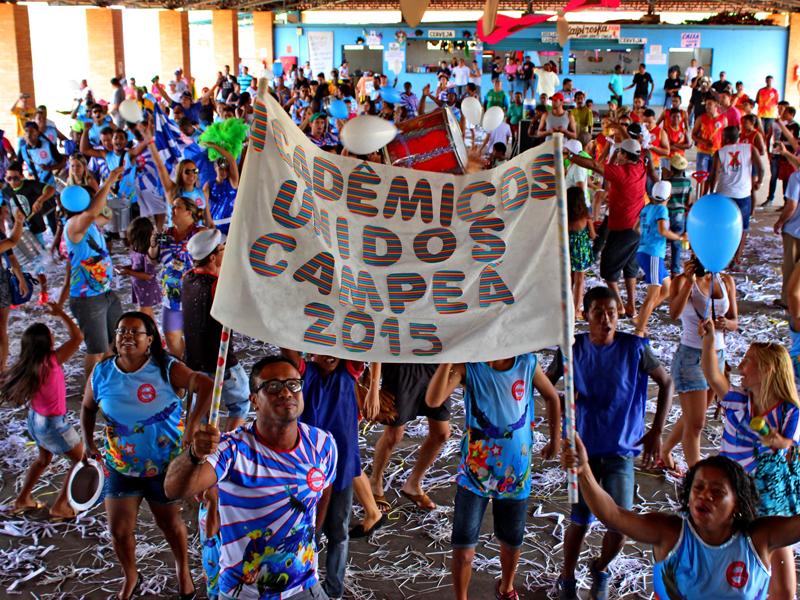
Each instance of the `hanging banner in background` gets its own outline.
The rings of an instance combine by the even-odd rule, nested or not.
[[[334,66],[334,52],[333,41],[334,39],[332,31],[307,31],[306,34],[307,39],[309,60],[312,71],[312,75],[311,79],[316,79],[317,73],[324,73],[327,80]]]
[[[604,24],[570,24],[568,30],[568,39],[619,39],[620,35],[620,25]],[[553,39],[557,44],[558,36],[557,31],[542,31],[541,34],[542,41],[550,44]]]
[[[511,357],[562,342],[567,321],[567,308],[562,302],[558,211],[554,159],[561,160],[561,140],[550,141],[491,170],[460,176],[392,167],[327,153],[313,145],[266,91],[266,80],[261,81],[248,154],[240,185],[218,289],[212,313],[221,323],[239,332],[282,347],[352,359],[391,362],[450,362],[485,361]]]

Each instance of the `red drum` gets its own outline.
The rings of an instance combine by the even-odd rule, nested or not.
[[[449,107],[444,107],[398,124],[398,136],[384,147],[385,162],[394,166],[426,171],[459,174],[464,174],[468,156],[458,121]]]

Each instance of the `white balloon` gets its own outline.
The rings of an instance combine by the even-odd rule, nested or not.
[[[118,110],[120,115],[126,122],[133,123],[141,122],[143,114],[142,109],[138,102],[132,99],[127,99],[120,104]]]
[[[466,97],[461,104],[461,109],[467,121],[473,125],[480,126],[483,113],[483,109],[479,100],[474,97]]]
[[[72,91],[75,91],[80,90],[80,86],[79,82],[73,79],[67,80],[66,87],[66,88]]]
[[[498,106],[493,106],[487,110],[483,117],[483,128],[486,132],[490,132],[496,129],[503,121],[505,116],[502,108]]]
[[[361,115],[348,121],[341,131],[341,139],[344,146],[351,153],[363,155],[377,151],[393,140],[398,132],[394,124],[375,116]]]
[[[402,62],[398,61],[394,61],[390,64],[390,68],[395,75],[399,75],[402,69]]]

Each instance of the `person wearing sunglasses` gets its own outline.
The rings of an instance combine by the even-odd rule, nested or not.
[[[298,421],[305,408],[303,379],[295,364],[285,356],[267,356],[255,363],[250,374],[250,399],[256,412],[254,424],[220,436],[218,428],[211,424],[201,424],[188,449],[170,464],[165,481],[165,492],[171,499],[180,499],[201,493],[217,484],[219,488],[219,516],[222,541],[219,582],[220,598],[260,598],[259,583],[268,581],[270,586],[266,596],[285,600],[324,599],[328,597],[319,583],[315,537],[325,518],[332,487],[337,474],[338,449],[333,436],[325,431]]]
[[[87,111],[88,119],[85,126],[89,131],[89,140],[92,146],[96,147],[101,145],[101,132],[107,128],[115,129],[111,116],[106,114],[105,108],[99,104],[94,104]]]

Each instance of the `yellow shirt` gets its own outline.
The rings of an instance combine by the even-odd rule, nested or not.
[[[17,104],[11,112],[17,118],[17,137],[24,137],[24,132],[25,124],[33,119],[35,112],[35,110],[31,108],[23,108]]]

